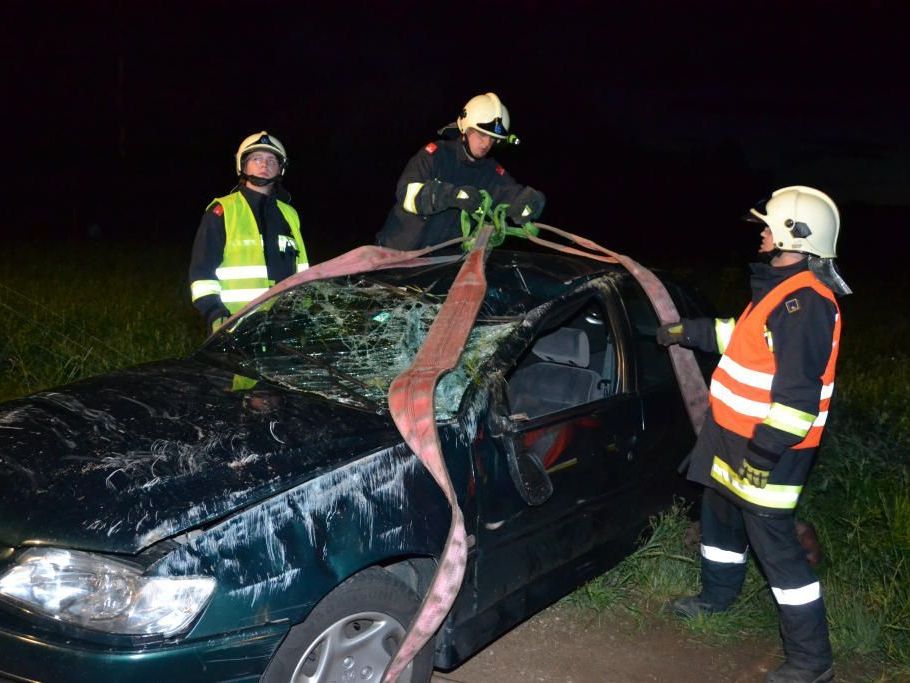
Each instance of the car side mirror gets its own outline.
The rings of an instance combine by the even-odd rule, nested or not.
[[[504,441],[506,448],[509,472],[515,486],[520,496],[528,505],[535,506],[543,504],[553,494],[553,484],[548,474],[536,454],[521,445],[520,439],[506,437]]]
[[[535,506],[543,503],[553,494],[553,484],[542,463],[536,454],[524,446],[521,434],[521,424],[529,419],[525,414],[506,416],[508,403],[506,392],[506,382],[502,377],[491,383],[491,402],[495,407],[489,413],[491,435],[501,443],[507,459],[509,474],[518,493],[527,505]]]

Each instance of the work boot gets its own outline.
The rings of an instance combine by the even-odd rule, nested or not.
[[[786,662],[774,671],[769,673],[765,678],[765,683],[825,683],[834,679],[834,672],[832,666],[822,671],[811,670],[798,667],[788,662]]]
[[[684,619],[694,619],[701,615],[718,613],[723,610],[703,600],[700,595],[695,595],[691,596],[683,596],[670,603],[670,607],[675,615]]]

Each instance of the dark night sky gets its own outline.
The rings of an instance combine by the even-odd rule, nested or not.
[[[508,106],[522,145],[496,155],[517,178],[543,190],[549,198],[545,221],[592,237],[613,248],[668,264],[692,249],[692,230],[726,249],[725,232],[754,200],[783,184],[815,184],[833,195],[846,212],[842,244],[852,244],[848,217],[872,214],[894,236],[907,229],[888,218],[910,201],[907,12],[900,3],[738,3],[714,2],[579,3],[575,2],[449,3],[436,9],[414,3],[289,3],[209,3],[6,3],[0,36],[7,206],[2,235],[79,238],[95,222],[109,240],[130,236],[190,243],[204,205],[233,186],[233,153],[242,137],[264,127],[285,141],[292,159],[286,183],[304,220],[304,235],[317,261],[371,239],[392,202],[395,181],[407,159],[474,94],[494,89]]]

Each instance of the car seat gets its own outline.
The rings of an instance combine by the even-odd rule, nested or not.
[[[531,350],[531,355],[541,360],[517,369],[508,382],[508,399],[512,414],[524,413],[531,418],[597,400],[605,395],[601,374],[588,367],[590,362],[590,349],[588,335],[582,330],[566,327],[557,330],[537,340]]]

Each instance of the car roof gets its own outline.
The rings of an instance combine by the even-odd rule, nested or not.
[[[625,271],[619,266],[581,257],[552,253],[494,250],[488,255],[486,264],[487,292],[484,304],[484,315],[503,316],[519,315],[547,301],[558,298],[584,282],[604,274],[619,274]],[[369,277],[392,285],[416,287],[429,294],[445,296],[464,261],[460,261],[407,268],[400,268],[369,272]]]

